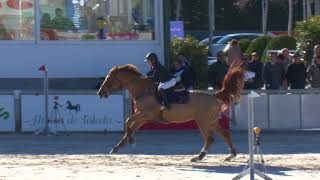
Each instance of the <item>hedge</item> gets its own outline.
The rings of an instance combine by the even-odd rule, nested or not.
[[[290,36],[279,36],[272,38],[268,43],[266,47],[262,56],[262,59],[265,63],[267,59],[266,54],[266,52],[269,50],[280,50],[284,48],[288,48],[290,50],[296,50],[296,45],[297,43],[295,38]]]
[[[205,45],[199,45],[199,41],[195,38],[191,36],[187,36],[185,39],[173,38],[170,44],[170,49],[169,53],[170,59],[170,63],[168,64],[172,65],[178,53],[182,52],[190,62],[192,66],[196,72],[196,88],[202,88],[200,89],[206,88],[208,87],[207,74],[208,67],[208,63],[207,50]]]
[[[268,43],[272,38],[269,36],[263,36],[256,38],[249,46],[246,51],[246,54],[250,54],[249,55],[253,53],[253,52],[257,52],[261,58],[261,56],[262,56]]]

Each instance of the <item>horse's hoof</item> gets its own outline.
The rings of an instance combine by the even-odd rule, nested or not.
[[[237,156],[231,155],[227,157],[227,159],[226,157],[224,161],[226,162],[230,162],[232,159],[236,157]]]
[[[199,157],[198,156],[193,158],[192,157],[191,162],[198,162],[199,161]]]
[[[119,151],[115,148],[114,148],[108,153],[111,154],[115,154]]]

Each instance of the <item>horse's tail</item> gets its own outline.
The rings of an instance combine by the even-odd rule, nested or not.
[[[215,93],[215,97],[223,102],[226,107],[228,107],[233,103],[239,100],[240,98],[242,88],[243,90],[244,82],[244,75],[245,71],[244,67],[244,63],[235,63],[230,66],[230,67],[223,81],[223,86],[221,90]]]

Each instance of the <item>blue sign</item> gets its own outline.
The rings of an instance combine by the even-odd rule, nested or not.
[[[182,38],[184,38],[184,25],[183,21],[170,21],[170,37],[171,39],[175,37]]]

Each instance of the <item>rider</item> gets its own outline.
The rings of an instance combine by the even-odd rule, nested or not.
[[[169,103],[167,93],[168,95],[168,90],[176,84],[176,80],[172,74],[163,66],[161,64],[158,59],[157,55],[155,53],[151,52],[146,55],[146,57],[145,61],[147,61],[149,65],[151,71],[148,74],[147,78],[153,80],[151,81],[159,83],[158,90],[159,93],[162,98],[161,107],[160,109],[163,110],[166,108],[170,109],[170,105]]]

